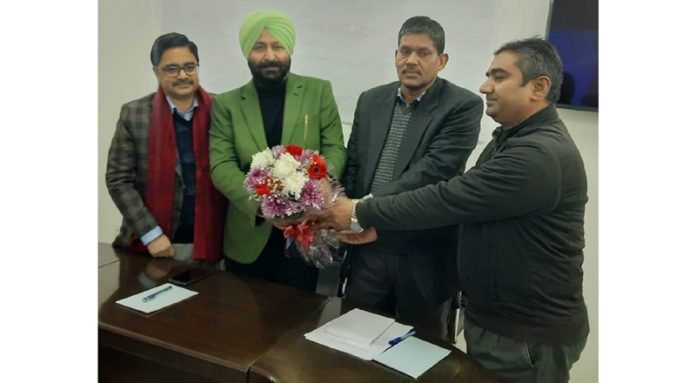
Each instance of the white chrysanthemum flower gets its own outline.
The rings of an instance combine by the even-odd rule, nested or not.
[[[300,163],[291,155],[287,153],[283,153],[278,159],[275,163],[273,171],[273,176],[278,179],[282,180],[284,184],[286,183],[285,179],[295,173],[300,165]]]
[[[296,172],[285,178],[283,185],[284,185],[283,192],[291,194],[297,197],[299,197],[305,184],[309,179],[301,173]]]
[[[270,149],[267,149],[252,155],[252,161],[250,167],[259,169],[268,167],[272,164],[274,160],[273,155]]]

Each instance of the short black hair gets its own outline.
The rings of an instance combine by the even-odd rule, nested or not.
[[[531,38],[509,42],[504,45],[495,51],[495,56],[504,51],[509,51],[518,55],[518,59],[515,64],[521,70],[523,77],[523,85],[533,79],[543,75],[548,76],[552,82],[548,93],[546,99],[554,103],[558,101],[563,81],[563,65],[557,49],[552,43],[538,37]]]
[[[439,56],[444,52],[445,44],[445,34],[443,28],[437,21],[433,20],[426,16],[415,16],[410,18],[403,23],[399,32],[397,44],[400,45],[402,36],[408,34],[425,33],[431,38]]]
[[[199,62],[198,51],[196,44],[188,39],[185,35],[173,32],[162,35],[155,40],[151,49],[151,55],[150,53],[151,62],[154,67],[158,67],[160,63],[162,55],[167,49],[179,47],[187,47],[195,57],[197,62]]]

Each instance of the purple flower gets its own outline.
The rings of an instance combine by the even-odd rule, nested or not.
[[[261,206],[263,215],[268,217],[277,218],[286,218],[301,212],[301,206],[296,202],[291,201],[285,198],[274,196],[270,196],[265,198]]]
[[[322,190],[320,184],[316,181],[311,180],[306,182],[302,190],[300,198],[300,204],[303,211],[313,208],[319,209],[322,205],[324,201],[323,202]]]
[[[308,160],[311,160],[312,155],[317,153],[316,151],[310,150],[304,150],[300,156],[299,160],[298,160],[303,166],[307,167],[309,164]]]
[[[270,174],[269,169],[265,168],[262,169],[252,168],[247,174],[244,184],[245,189],[251,194],[254,195],[256,194],[256,185],[261,184],[266,178]]]
[[[273,147],[272,146],[271,150],[275,159],[279,158],[281,154],[285,153],[285,147],[282,145],[277,145]]]

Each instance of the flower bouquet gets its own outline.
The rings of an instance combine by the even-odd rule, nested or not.
[[[306,213],[312,210],[319,210],[327,207],[340,192],[340,187],[329,179],[326,162],[318,152],[304,149],[296,145],[279,145],[264,150],[252,156],[250,169],[245,178],[244,185],[251,198],[260,204],[260,214],[266,219],[284,228],[283,233],[286,240],[286,255],[289,254],[290,246],[294,243],[301,256],[308,262],[320,268],[332,263],[340,243],[335,237],[333,230],[327,229],[316,230],[312,228],[313,222],[305,218]]]

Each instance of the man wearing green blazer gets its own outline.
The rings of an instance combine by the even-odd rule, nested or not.
[[[320,151],[327,161],[329,173],[337,179],[341,176],[346,159],[340,116],[328,81],[288,73],[295,40],[295,31],[292,22],[283,13],[272,11],[258,11],[247,16],[240,29],[240,44],[253,78],[244,86],[217,96],[213,99],[210,134],[210,153],[211,177],[214,184],[229,200],[224,237],[225,270],[232,272],[267,280],[310,291],[315,291],[318,271],[314,266],[305,264],[302,257],[285,257],[285,240],[281,230],[257,216],[258,206],[251,201],[243,186],[243,181],[250,166],[252,156],[268,147],[292,144]]]

